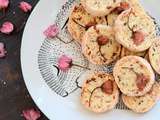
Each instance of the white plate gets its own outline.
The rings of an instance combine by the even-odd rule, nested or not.
[[[45,37],[43,34],[44,28],[45,30],[48,25],[53,24],[59,9],[60,9],[63,2],[63,0],[41,0],[36,7],[32,13],[27,23],[24,33],[22,42],[21,53],[21,58],[22,70],[25,82],[28,89],[32,97],[35,102],[46,116],[51,120],[87,120],[117,120],[115,119],[122,120],[157,120],[160,116],[160,103],[157,104],[150,112],[143,114],[136,114],[130,111],[126,110],[121,110],[115,109],[112,111],[108,112],[104,114],[94,114],[85,110],[79,103],[80,103],[78,97],[80,91],[77,88],[77,91],[70,95],[66,97],[63,97],[61,95],[56,94],[52,88],[46,81],[41,73],[39,64],[40,64],[39,58],[40,50],[42,43],[44,43]],[[159,0],[142,0],[142,3],[146,9],[152,16],[158,20],[160,20],[160,15]],[[53,45],[57,43],[55,42],[48,42],[45,44],[51,44]],[[73,45],[78,46],[75,42]],[[55,68],[52,72],[56,72]],[[53,48],[49,48],[53,50],[54,50],[54,46]],[[70,52],[69,52],[65,54],[70,54]],[[62,45],[62,47],[66,47],[64,46]],[[86,64],[84,63],[82,62],[82,64]]]

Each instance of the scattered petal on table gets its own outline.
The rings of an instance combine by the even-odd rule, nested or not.
[[[58,68],[63,71],[67,71],[72,65],[72,59],[69,57],[65,55],[62,55],[58,60]]]
[[[59,29],[57,25],[53,24],[54,25],[50,25],[44,32],[44,35],[48,38],[52,38],[56,37],[59,32]]]
[[[0,33],[1,32],[5,34],[9,34],[14,30],[14,26],[11,22],[7,21],[8,22],[4,22],[1,27],[0,29]]]
[[[31,11],[32,7],[29,3],[22,1],[21,3],[20,1],[19,7],[23,12],[27,12]]]
[[[7,52],[5,49],[4,44],[5,43],[0,42],[0,58],[6,57],[5,56]]]
[[[8,7],[9,3],[9,0],[0,0],[0,9],[4,9]]]
[[[40,112],[32,108],[32,109],[23,110],[22,112],[22,116],[27,120],[38,120],[36,119],[40,118],[41,114],[40,116]]]

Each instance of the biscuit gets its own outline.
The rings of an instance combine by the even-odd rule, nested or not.
[[[78,4],[74,6],[69,17],[69,20],[67,26],[69,32],[72,37],[80,43],[81,43],[82,38],[86,30],[90,27],[97,24],[107,24],[105,17],[94,17],[87,13],[81,4]]]
[[[123,12],[118,16],[115,22],[114,29],[115,27],[115,35],[117,42],[118,42],[123,45],[123,46],[131,51],[135,52],[139,52],[147,50],[152,44],[156,35],[155,26],[153,19],[145,13],[144,12],[140,12],[131,8],[130,9]]]
[[[152,66],[157,73],[160,74],[160,37],[156,38],[156,39],[154,43],[153,43],[149,50],[149,59]]]
[[[116,82],[119,88],[123,94],[130,96],[141,96],[147,93],[151,88],[155,81],[155,75],[149,63],[144,59],[140,57],[136,56],[126,56],[119,60],[115,65],[113,69],[113,74]]]
[[[119,4],[121,0],[81,0],[82,5],[83,5],[87,12],[94,16],[104,16],[108,14]]]
[[[100,113],[101,113],[105,112],[114,108],[118,102],[119,98],[119,91],[117,86],[112,75],[106,73],[100,72],[96,73],[92,73],[87,79],[84,84],[82,88],[81,97],[81,102],[84,106],[84,107],[93,112]]]
[[[127,10],[132,7],[133,8],[137,10],[138,11],[145,12],[142,6],[141,5],[139,0],[121,0],[120,4],[117,6],[108,14],[106,18],[107,18],[108,24],[109,25],[113,26],[115,22],[115,21],[120,14],[124,11]]]
[[[146,94],[142,96],[138,97],[132,97],[124,95],[122,95],[122,99],[125,105],[132,110],[137,113],[143,113],[147,112],[151,109],[153,108],[153,107],[157,102],[160,98],[160,84],[156,82],[153,86],[151,90]]]
[[[123,47],[122,46],[121,54],[121,58],[126,56],[133,55],[137,56],[142,57],[144,58],[146,55],[147,51],[141,52],[133,52]]]
[[[104,65],[109,64],[118,58],[120,54],[121,49],[121,45],[120,44],[116,42],[114,34],[114,32],[113,28],[106,25],[97,25],[92,27],[87,30],[83,37],[82,44],[82,51],[83,53],[88,59],[91,63],[99,65]]]

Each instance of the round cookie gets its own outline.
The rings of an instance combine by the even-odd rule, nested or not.
[[[82,5],[83,5],[87,12],[94,16],[104,16],[110,13],[121,1],[122,0],[81,0]]]
[[[149,50],[149,59],[152,66],[157,73],[160,74],[160,37],[156,38],[156,40],[152,45]]]
[[[122,93],[129,96],[141,96],[147,93],[151,88],[155,81],[155,75],[149,63],[144,59],[140,57],[136,56],[126,56],[119,60],[115,65],[113,69],[113,74],[116,82]]]
[[[145,12],[144,11],[144,10],[139,1],[140,0],[121,0],[120,4],[114,8],[111,12],[111,14],[110,12],[107,16],[108,25],[112,25],[110,26],[114,25],[114,23],[117,18],[123,11],[127,10],[132,7],[133,8],[139,11]]]
[[[88,60],[94,64],[101,65],[109,64],[118,58],[120,54],[121,49],[121,45],[120,44],[116,42],[114,34],[114,32],[113,28],[106,25],[97,25],[92,27],[87,30],[83,37],[82,44],[82,51],[84,55],[88,58]]]
[[[122,46],[121,54],[121,58],[126,56],[133,55],[141,57],[145,58],[144,57],[146,56],[147,52],[148,51],[140,52],[133,52],[123,47]]]
[[[106,73],[100,72],[96,73],[94,73],[89,76],[85,82],[82,88],[81,97],[81,103],[89,110],[97,113],[101,113],[105,112],[114,108],[118,102],[119,98],[119,91],[117,86],[112,75]]]
[[[131,8],[130,9],[123,12],[118,16],[115,22],[115,27],[114,25],[115,31],[115,35],[117,42],[118,42],[131,51],[135,52],[139,52],[144,51],[150,47],[154,41],[155,35],[156,37],[155,25],[153,19],[145,13],[144,12],[140,12]]]
[[[153,107],[157,102],[160,98],[160,84],[156,82],[153,86],[151,90],[146,94],[144,96],[136,97],[132,97],[124,95],[122,95],[122,99],[125,105],[132,110],[137,113],[143,113],[147,112],[151,109],[153,108]]]
[[[69,20],[67,26],[68,30],[70,34],[73,38],[74,39],[81,43],[82,37],[87,29],[92,26],[98,24],[107,24],[105,17],[94,17],[92,16],[88,13],[87,13],[81,4],[78,4],[74,6],[71,13],[69,17]]]

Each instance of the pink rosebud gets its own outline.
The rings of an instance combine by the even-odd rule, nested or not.
[[[0,0],[0,9],[4,9],[8,7],[9,3],[9,0]]]
[[[22,112],[22,116],[27,120],[38,120],[36,119],[40,118],[41,114],[40,116],[40,112],[32,108],[32,109],[23,110]]]
[[[44,35],[48,38],[52,38],[56,37],[59,32],[59,29],[57,25],[56,24],[52,24],[54,25],[50,25],[44,32]]]
[[[6,57],[5,56],[7,52],[5,49],[4,45],[1,41],[0,44],[0,58]]]
[[[14,25],[10,22],[6,21],[8,22],[5,22],[3,23],[1,29],[0,27],[0,32],[7,34],[10,34],[14,29]]]
[[[67,71],[72,65],[72,59],[69,57],[65,55],[62,55],[58,60],[58,68],[63,71]]]
[[[27,12],[31,11],[32,7],[29,3],[22,1],[21,3],[20,1],[19,7],[23,12]]]

